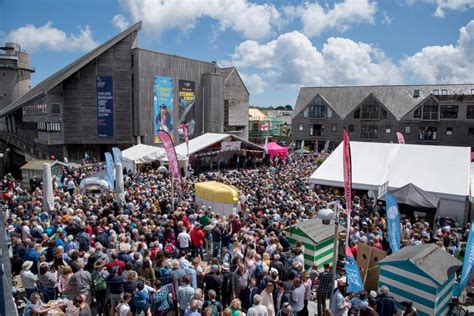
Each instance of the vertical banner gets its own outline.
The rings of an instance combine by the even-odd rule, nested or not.
[[[346,129],[344,129],[343,134],[343,165],[344,185],[344,189],[346,204],[347,225],[346,248],[349,243],[350,233],[349,235],[351,224],[351,214],[352,200],[351,196],[352,182],[351,157],[350,148],[350,143],[349,136]]]
[[[108,152],[105,153],[106,165],[107,177],[107,181],[111,190],[114,190],[114,172],[115,174],[114,161],[112,155]]]
[[[189,158],[189,129],[188,125],[184,122],[182,122],[179,127],[184,137],[184,139],[187,149],[187,155]]]
[[[461,274],[460,285],[460,290],[463,290],[467,284],[470,278],[473,271],[474,265],[474,218],[471,223],[470,228],[469,234],[464,256],[464,260]]]
[[[114,135],[113,103],[113,81],[112,76],[106,75],[108,76],[97,76],[96,80],[97,104],[97,119],[98,137],[113,137]]]
[[[113,147],[112,150],[113,156],[115,163],[122,164],[122,153],[120,149],[116,147]]]
[[[388,232],[388,236],[390,247],[393,253],[397,252],[400,248],[400,218],[398,205],[396,199],[388,192],[385,193],[386,203],[387,220]]]
[[[170,134],[171,139],[173,139],[174,127],[174,119],[173,112],[174,108],[173,103],[173,99],[174,87],[173,78],[160,76],[155,76],[154,83],[154,143],[159,143],[160,139],[158,135],[158,131],[162,130]]]
[[[181,192],[181,175],[177,157],[174,145],[172,140],[170,136],[166,131],[158,131],[158,136],[160,139],[168,159],[169,166],[169,170],[171,174],[179,193]]]
[[[194,116],[192,110],[195,103],[196,98],[195,93],[195,82],[187,80],[179,80],[178,87],[178,91],[179,117],[180,123],[186,124],[188,128],[187,132],[189,137],[194,138],[194,133],[195,125]]]
[[[346,252],[345,269],[347,285],[348,285],[347,292],[350,293],[358,293],[364,289],[362,280],[358,266],[356,261],[352,254],[352,253],[349,247],[346,247]]]
[[[42,185],[43,193],[43,205],[46,211],[48,212],[52,212],[54,208],[54,201],[53,192],[52,179],[51,168],[50,164],[44,162],[43,167],[43,181]]]
[[[399,145],[400,144],[405,144],[405,142],[403,134],[400,132],[396,132],[397,137]]]

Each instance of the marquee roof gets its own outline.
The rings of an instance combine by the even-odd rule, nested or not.
[[[439,196],[448,196],[455,199],[464,200],[470,193],[470,147],[460,147],[383,143],[351,142],[352,172],[352,185],[353,189],[374,190],[389,180],[389,189],[396,189],[412,183],[427,192],[435,193]],[[342,156],[343,142],[336,149],[310,177],[311,182],[317,184],[340,187],[344,187],[343,176],[343,163]]]

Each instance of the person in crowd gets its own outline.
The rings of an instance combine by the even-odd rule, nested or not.
[[[333,276],[330,265],[327,263],[323,265],[324,271],[320,273],[318,278],[317,297],[317,307],[318,315],[322,315],[323,311],[326,310],[326,301],[329,297],[331,293],[332,288]]]
[[[268,281],[264,290],[260,293],[261,300],[260,304],[264,306],[267,310],[268,316],[275,316],[275,310],[273,294],[274,290],[274,284],[272,281]]]
[[[30,299],[29,297],[30,302],[26,304],[23,314],[24,316],[43,315],[47,313],[51,310],[51,307],[47,304],[45,304],[41,301],[40,294],[36,292],[35,292],[31,294]]]
[[[341,279],[340,279],[338,280],[337,281],[337,287],[334,291],[332,295],[330,310],[334,316],[344,316],[349,308],[350,308],[350,304],[346,298],[345,296],[345,292],[347,285],[345,281]]]
[[[151,300],[152,311],[154,316],[165,316],[171,311],[172,307],[172,298],[170,298],[170,293],[166,287],[162,287],[161,280],[155,279],[153,284],[154,290]]]
[[[178,305],[182,316],[186,314],[186,310],[194,310],[191,308],[193,297],[195,293],[195,292],[194,288],[190,286],[191,281],[191,277],[188,275],[182,276],[182,280],[181,284],[178,289],[177,296]]]
[[[20,277],[24,290],[25,288],[25,293],[26,297],[30,297],[32,293],[37,292],[37,288],[36,284],[38,280],[38,276],[32,273],[31,270],[33,263],[32,261],[25,261],[22,265],[22,270],[20,273]]]
[[[256,294],[253,298],[253,304],[251,308],[250,307],[247,313],[247,316],[268,316],[268,312],[266,307],[260,304],[261,302],[261,296],[258,294]]]
[[[380,293],[377,298],[378,303],[377,306],[377,312],[378,312],[380,316],[392,316],[397,314],[398,310],[395,303],[395,299],[391,296],[390,295],[390,291],[388,287],[383,285],[380,289]]]
[[[114,309],[115,312],[114,315],[123,316],[132,316],[133,314],[131,310],[130,303],[132,298],[132,294],[128,293],[124,293],[122,299],[121,297],[120,303],[115,306]]]
[[[206,294],[208,295],[208,300],[205,301],[202,307],[203,313],[207,310],[211,310],[211,315],[214,316],[222,316],[223,312],[223,308],[222,304],[218,301],[217,300],[217,295],[215,291],[213,290],[208,290],[210,291]]]

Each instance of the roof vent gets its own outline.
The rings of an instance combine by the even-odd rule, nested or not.
[[[415,91],[414,89],[414,95],[413,96],[414,98],[418,98],[420,95],[420,90],[416,89]]]

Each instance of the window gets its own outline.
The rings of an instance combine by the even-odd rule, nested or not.
[[[386,134],[390,134],[391,132],[391,126],[387,125],[389,126],[385,126],[385,132]]]
[[[445,96],[448,95],[447,89],[442,89],[441,91],[441,95]]]
[[[414,114],[414,118],[421,118],[421,107],[419,107],[419,108],[415,110],[413,116]]]
[[[320,124],[314,124],[310,126],[310,136],[316,136],[321,137],[325,136],[325,129],[324,125]]]
[[[423,120],[438,120],[438,103],[432,98],[430,99],[424,103],[423,108]]]
[[[298,126],[299,131],[303,131],[304,130],[304,126],[301,122]]]
[[[418,132],[418,140],[423,141],[436,141],[437,139],[437,127],[420,127],[419,131]]]
[[[360,138],[370,138],[375,139],[373,138],[378,138],[378,129],[376,125],[362,125],[361,127],[361,131]]]
[[[337,124],[332,124],[331,127],[331,131],[333,132],[337,132]]]
[[[474,95],[474,89],[471,89],[471,95]]]
[[[60,104],[52,104],[51,107],[51,113],[60,113]]]
[[[360,117],[360,108],[359,108],[355,110],[354,113],[354,119],[359,119]]]
[[[307,107],[304,111],[304,117],[307,118],[309,113],[309,109]]]
[[[446,135],[448,136],[452,136],[453,134],[453,128],[451,127],[447,127],[446,130]]]
[[[442,105],[441,108],[441,112],[440,117],[442,118],[446,118],[450,119],[453,118],[457,118],[458,114],[458,105]]]
[[[467,105],[467,111],[466,118],[469,119],[474,119],[474,105]]]
[[[348,131],[349,133],[353,133],[354,131],[354,124],[353,126],[352,124],[348,126]]]
[[[405,134],[410,134],[411,132],[411,127],[409,126],[405,126],[404,131]]]
[[[320,98],[315,98],[309,106],[308,108],[308,112],[306,117],[319,119],[332,118],[332,110],[325,104],[323,102]]]
[[[364,102],[361,106],[361,110],[360,117],[362,119],[379,119],[379,107],[378,103],[375,98],[371,95]]]
[[[414,95],[413,96],[414,98],[418,98],[420,95],[420,90],[416,89],[414,91]]]
[[[439,90],[438,89],[434,89],[433,91],[433,95],[439,95]]]
[[[380,111],[380,119],[387,119],[387,112],[386,110],[381,108]]]
[[[474,136],[474,128],[468,128],[468,135],[470,136]]]

